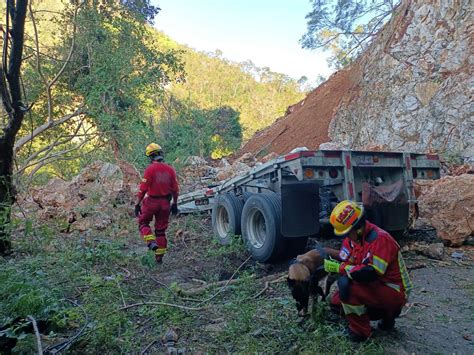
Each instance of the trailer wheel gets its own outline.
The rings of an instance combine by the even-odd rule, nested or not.
[[[232,235],[239,235],[241,232],[241,217],[244,202],[232,193],[226,193],[218,196],[212,210],[212,224],[214,233],[220,243],[227,246],[231,241]]]
[[[249,197],[244,206],[242,214],[242,235],[249,251],[255,260],[262,262],[275,261],[284,256],[285,246],[285,240],[281,233],[281,200],[280,196],[274,193],[256,194]]]
[[[247,192],[243,192],[242,197],[244,203],[248,200],[250,196],[254,195],[256,193],[249,192],[245,191]]]

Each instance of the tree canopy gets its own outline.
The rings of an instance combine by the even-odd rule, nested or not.
[[[330,65],[337,68],[346,65],[370,44],[371,40],[377,32],[386,22],[400,3],[400,0],[311,0],[312,6],[312,10],[306,15],[307,23],[307,31],[299,41],[303,48],[312,49],[321,48],[332,51],[332,56],[329,60]]]

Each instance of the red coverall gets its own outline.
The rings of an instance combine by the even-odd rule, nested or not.
[[[175,170],[171,166],[162,162],[154,161],[146,168],[138,193],[138,199],[142,200],[141,209],[141,213],[138,218],[140,235],[147,244],[155,240],[159,248],[154,252],[158,255],[162,255],[166,253],[167,247],[166,231],[168,224],[170,209],[170,201],[172,197],[174,203],[177,203],[179,189]],[[155,235],[153,235],[149,224],[155,216]]]
[[[388,321],[397,317],[406,302],[408,294],[412,288],[411,282],[398,244],[390,234],[366,220],[366,225],[359,244],[346,237],[339,252],[339,256],[343,262],[338,272],[343,275],[347,275],[352,279],[351,274],[356,273],[370,265],[375,270],[378,276],[375,281],[367,282],[358,282],[350,279],[348,292],[345,298],[341,300],[342,289],[335,293],[331,300],[331,305],[336,307],[341,305],[348,320],[350,330],[356,334],[368,338],[371,334],[370,320],[384,319]]]

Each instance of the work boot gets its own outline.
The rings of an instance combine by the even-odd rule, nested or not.
[[[166,252],[166,248],[157,248],[155,251],[155,259],[157,264],[162,264],[163,260],[163,258]]]
[[[150,241],[152,242],[148,243],[148,249],[154,251],[156,251],[158,249],[158,245],[157,245],[156,241]]]
[[[165,255],[161,255],[155,254],[155,260],[157,264],[162,264],[163,262],[163,256]]]
[[[395,319],[393,318],[389,319],[382,319],[382,320],[378,322],[378,329],[385,331],[389,331],[393,329],[395,324]]]

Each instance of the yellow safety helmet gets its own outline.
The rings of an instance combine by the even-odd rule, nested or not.
[[[148,158],[153,153],[155,153],[161,151],[163,151],[162,150],[161,146],[155,143],[151,143],[146,147],[146,151],[145,153]]]
[[[343,236],[350,232],[354,226],[362,217],[364,213],[364,209],[362,205],[360,205],[353,201],[349,200],[344,200],[337,205],[333,210],[330,217],[330,222],[334,229],[334,234],[338,236]]]

